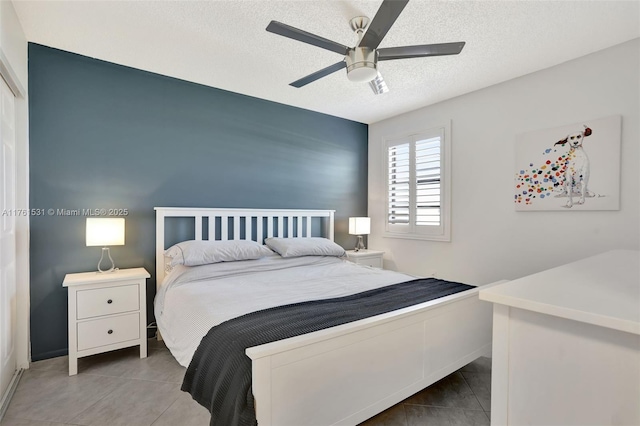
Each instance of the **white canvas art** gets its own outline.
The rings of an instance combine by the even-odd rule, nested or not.
[[[621,116],[613,116],[519,135],[516,139],[516,166],[514,203],[517,211],[557,210],[562,211],[591,210],[619,210],[620,196],[620,160]]]

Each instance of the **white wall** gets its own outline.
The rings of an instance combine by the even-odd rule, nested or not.
[[[640,38],[629,42],[547,69],[370,125],[369,130],[369,214],[372,219],[372,233],[369,237],[369,248],[385,251],[385,267],[424,276],[434,275],[446,279],[481,284],[501,279],[512,279],[615,248],[639,249],[640,245],[640,136],[639,132],[640,110]],[[527,132],[591,120],[612,115],[622,115],[621,210],[615,211],[515,212],[513,199],[515,165],[514,136]],[[452,239],[450,243],[384,238],[385,188],[382,140],[386,137],[426,129],[448,122],[452,124]]]
[[[9,1],[0,1],[0,55],[3,78],[12,80],[7,82],[14,92],[25,92],[27,84],[27,42],[21,26],[14,9],[13,4]],[[5,72],[11,74],[10,76],[5,76]]]
[[[16,204],[17,208],[24,209],[29,208],[28,155],[28,70],[27,65],[28,47],[26,39],[12,3],[7,0],[0,0],[0,74],[6,81],[16,97],[15,103],[16,113],[16,169],[17,175]],[[16,219],[16,249],[17,261],[16,266],[17,294],[16,298],[17,308],[17,315],[16,356],[18,368],[28,368],[29,362],[29,217],[19,215]]]

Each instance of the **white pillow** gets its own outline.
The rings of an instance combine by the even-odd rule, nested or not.
[[[181,265],[192,266],[223,262],[257,259],[274,253],[270,249],[254,241],[248,240],[213,241],[203,240],[199,241],[191,240],[179,243],[171,247],[165,251],[165,256],[171,258],[171,266]]]
[[[329,239],[318,237],[294,238],[278,238],[274,237],[265,239],[265,244],[274,251],[278,253],[283,257],[318,256],[332,256],[341,257],[345,255],[345,250],[341,247]]]

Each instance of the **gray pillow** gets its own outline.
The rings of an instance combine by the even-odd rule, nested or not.
[[[211,241],[207,240],[197,241],[192,240],[179,243],[171,247],[165,251],[165,256],[171,258],[170,266],[174,266],[178,265],[193,266],[222,262],[248,260],[258,259],[265,256],[273,254],[269,248],[254,241],[248,240]]]
[[[345,250],[340,246],[328,239],[319,237],[293,238],[280,238],[274,237],[265,239],[265,244],[274,251],[286,258],[290,257],[311,256],[332,256],[341,257],[345,255]]]

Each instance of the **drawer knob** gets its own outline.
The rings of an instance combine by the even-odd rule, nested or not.
[[[108,334],[112,334],[113,332],[114,331],[110,329],[109,331],[108,329]]]
[[[112,304],[113,300],[112,302],[112,299],[108,299],[107,302],[108,304]]]

